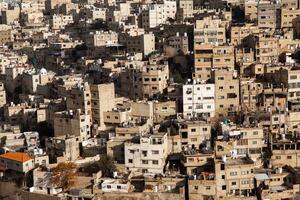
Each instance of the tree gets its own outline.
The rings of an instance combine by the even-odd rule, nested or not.
[[[112,158],[110,156],[104,155],[103,155],[97,163],[97,165],[102,172],[102,176],[107,177],[111,177],[113,176],[113,172],[116,171],[116,167],[114,163]]]
[[[77,168],[76,164],[72,162],[62,162],[52,169],[52,175],[50,181],[52,184],[58,187],[61,187],[63,191],[70,189],[70,187],[74,185],[74,179],[76,174]]]

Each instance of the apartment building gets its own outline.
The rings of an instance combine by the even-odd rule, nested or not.
[[[81,141],[84,141],[91,137],[91,119],[90,115],[83,112],[79,109],[73,111],[73,110],[58,112],[55,113],[54,118],[54,136],[56,136],[71,135],[80,137]]]
[[[240,198],[245,197],[254,196],[254,175],[255,163],[250,159],[246,157],[238,158],[231,158],[223,157],[223,159],[216,159],[215,162],[216,187],[216,194],[217,198],[224,198],[227,196],[239,196]]]
[[[179,21],[184,21],[185,19],[192,18],[194,13],[194,9],[193,5],[194,5],[192,0],[180,0],[178,1],[177,2],[177,6],[176,19]]]
[[[80,83],[76,85],[75,85],[71,88],[70,93],[67,97],[66,100],[66,106],[67,110],[75,110],[79,109],[89,115],[91,115],[91,93],[89,84],[86,82],[82,83]]]
[[[247,37],[252,37],[259,34],[259,27],[253,23],[244,23],[246,24],[239,25],[239,24],[231,26],[230,35],[231,44],[238,45],[246,45],[247,43]]]
[[[168,86],[169,76],[169,68],[167,63],[162,64],[153,62],[145,65],[139,66],[134,67],[134,66],[127,68],[120,74],[120,88],[118,89],[121,94],[132,99],[140,99],[152,97],[158,95],[163,94]]]
[[[183,54],[187,54],[189,50],[188,37],[186,33],[183,35],[178,34],[180,33],[176,33],[176,35],[168,38],[167,41],[167,47],[169,47],[173,48],[177,50],[177,52],[182,52]]]
[[[281,28],[285,29],[290,28],[294,28],[294,21],[298,19],[300,15],[300,9],[290,8],[292,9],[282,9],[281,12]]]
[[[153,33],[147,33],[139,35],[133,36],[126,34],[122,33],[120,34],[119,35],[119,39],[120,43],[126,45],[127,52],[130,53],[143,53],[143,56],[146,56],[155,51],[155,37]]]
[[[203,172],[200,176],[192,177],[194,178],[189,178],[188,182],[189,188],[189,198],[190,200],[194,200],[210,198],[214,198],[216,195],[216,188],[215,177],[215,173],[211,172],[212,173],[206,172],[208,173]]]
[[[194,180],[198,179],[197,175],[202,174],[204,174],[202,170],[203,170],[203,168],[212,164],[214,159],[214,156],[211,150],[203,150],[205,149],[197,150],[193,149],[189,149],[182,152],[183,157],[181,161],[184,166],[187,175],[192,176],[196,175],[196,179],[193,177]]]
[[[80,137],[71,136],[67,136],[65,135],[63,136],[57,137],[47,138],[45,143],[46,149],[47,154],[49,155],[49,159],[50,163],[64,162],[67,161],[74,161],[78,159],[80,154],[79,144],[80,142]]]
[[[257,108],[258,99],[258,95],[262,93],[263,89],[263,84],[259,82],[257,82],[253,79],[249,78],[242,78],[241,81],[240,88],[241,86],[241,108],[245,111],[255,111]]]
[[[264,64],[277,63],[279,60],[279,45],[278,38],[267,34],[262,34],[264,35],[260,35],[259,38],[257,38],[255,46],[256,50],[256,60],[261,63]]]
[[[237,76],[237,72],[236,71],[228,70],[214,70],[212,74],[212,79],[214,80],[215,88],[215,112],[220,116],[229,114],[239,111],[240,107],[240,102],[239,98],[240,94],[239,85],[239,80]]]
[[[274,80],[279,80],[279,82],[283,84],[287,89],[288,95],[287,100],[289,101],[298,99],[300,95],[300,91],[299,86],[300,88],[299,80],[300,76],[299,75],[300,69],[297,67],[291,67],[293,68],[281,69],[279,70],[274,73]]]
[[[62,4],[70,4],[71,2],[71,0],[46,0],[45,3],[45,7],[46,11],[50,12],[51,10],[59,8]]]
[[[124,152],[125,150],[125,168],[132,171],[136,171],[152,173],[156,174],[163,173],[164,168],[166,159],[169,152],[169,148],[168,141],[166,133],[159,133],[157,134],[141,136],[137,143],[130,142],[126,142]]]
[[[52,19],[51,20],[51,25],[52,29],[64,29],[67,25],[72,23],[74,22],[73,17],[72,15],[53,15]]]
[[[295,9],[299,8],[299,4],[298,0],[282,0],[281,2],[282,4],[282,8],[287,9]]]
[[[222,136],[221,140],[216,141],[216,153],[215,151],[216,156],[221,157],[225,155],[228,156],[235,155],[235,157],[242,157],[249,156],[253,160],[255,160],[257,164],[263,151],[267,146],[266,140],[265,139],[265,135],[262,128],[256,127],[232,127],[222,124]]]
[[[41,90],[42,90],[41,86],[43,86],[51,82],[56,74],[51,71],[48,72],[45,68],[43,68],[38,71],[36,70],[30,71],[23,73],[22,78],[22,91],[23,89],[24,93],[33,94],[39,92],[43,93],[42,92]]]
[[[0,108],[4,106],[6,103],[6,92],[4,87],[4,83],[0,82]]]
[[[212,117],[214,117],[215,113],[215,85],[213,84],[197,82],[195,79],[193,82],[188,83],[185,85],[183,85],[183,114],[185,118],[201,117],[206,119]]]
[[[105,129],[104,118],[103,113],[106,111],[111,111],[115,106],[115,93],[114,84],[112,83],[108,83],[106,84],[92,85],[90,86],[91,94],[91,101],[92,119],[92,123],[98,125],[98,129],[101,130]]]
[[[175,134],[171,132],[169,138],[172,144],[172,151],[173,153],[182,152],[183,150],[196,149],[201,149],[201,145],[204,145],[208,147],[206,148],[211,148],[210,146],[211,132],[211,125],[203,121],[197,120],[190,120],[188,121],[184,121],[179,123],[179,126],[178,133]]]
[[[162,121],[168,118],[168,117],[172,117],[176,116],[178,108],[177,103],[176,101],[154,101],[153,104],[153,110],[154,108],[153,115],[153,122],[158,124]]]
[[[12,25],[13,24],[18,23],[20,17],[21,11],[20,13],[20,9],[19,7],[15,7],[12,9],[1,10],[1,18],[2,24]]]
[[[13,42],[13,30],[9,29],[3,30],[1,28],[0,33],[0,43],[1,45],[5,44],[9,42]]]
[[[300,144],[298,142],[290,141],[289,140],[283,141],[278,140],[278,141],[271,142],[273,143],[271,145],[272,155],[270,160],[270,164],[273,166],[283,166],[287,164],[292,167],[299,167],[300,165],[300,158],[299,160],[300,152],[299,146]]]
[[[221,20],[221,19],[209,17],[206,17],[201,20],[196,20],[196,21],[194,29],[194,44],[196,45],[204,43],[205,44],[222,44],[226,43],[226,35],[225,37],[226,29],[226,22]]]
[[[150,4],[149,7],[141,12],[141,27],[145,29],[154,28],[160,25],[161,24],[165,24],[170,19],[171,19],[175,20],[177,8],[177,5],[176,1],[172,0],[164,0],[163,3]]]
[[[277,14],[276,10],[277,12],[276,4],[268,1],[261,1],[263,2],[259,2],[257,8],[257,17],[258,27],[261,29],[266,29],[275,30],[275,29],[277,26],[277,20],[278,22]]]
[[[117,44],[118,44],[118,33],[114,32],[106,32],[100,31],[96,31],[94,32],[90,32],[86,37],[86,44],[91,47],[104,47],[108,45]]]
[[[257,22],[258,14],[258,10],[257,5],[258,7],[258,1],[256,0],[251,0],[249,1],[245,1],[244,7],[245,11],[245,19],[250,22]]]
[[[201,80],[206,80],[211,78],[211,73],[212,69],[234,69],[234,50],[233,46],[225,45],[221,45],[201,44],[203,45],[198,45],[194,46],[195,50],[194,61],[195,66],[194,77]]]

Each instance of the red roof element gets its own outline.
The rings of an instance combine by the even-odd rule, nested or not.
[[[17,152],[10,152],[0,155],[0,158],[2,158],[15,161],[19,162],[23,162],[22,163],[32,159],[27,153]]]

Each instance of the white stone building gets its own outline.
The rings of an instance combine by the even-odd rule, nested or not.
[[[202,117],[206,118],[209,117],[213,117],[215,113],[215,88],[214,84],[200,83],[195,80],[191,83],[189,83],[185,85],[183,85],[183,113],[185,118],[194,117]]]

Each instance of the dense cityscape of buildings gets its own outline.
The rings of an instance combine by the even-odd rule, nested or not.
[[[7,200],[143,200],[220,200],[275,200],[300,199],[300,0],[82,0],[19,0],[11,1],[1,0],[0,6],[0,199]]]

